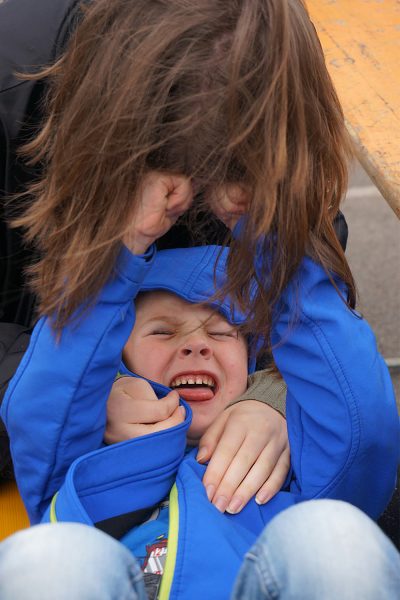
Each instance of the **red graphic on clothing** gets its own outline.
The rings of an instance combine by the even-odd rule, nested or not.
[[[162,538],[157,540],[152,544],[146,545],[146,557],[143,562],[142,569],[144,573],[150,573],[159,575],[163,574],[164,570],[167,552],[167,543],[168,541],[166,537],[162,536]]]

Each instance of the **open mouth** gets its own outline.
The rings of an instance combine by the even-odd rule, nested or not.
[[[201,402],[211,400],[215,395],[217,387],[217,382],[210,374],[197,374],[187,373],[175,377],[171,382],[170,387],[177,390],[180,396],[185,400],[189,402]]]

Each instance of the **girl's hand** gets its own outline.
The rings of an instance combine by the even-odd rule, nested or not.
[[[104,440],[108,444],[116,443],[125,440],[130,439],[172,427],[184,421],[185,417],[185,409],[179,405],[179,396],[177,392],[173,391],[163,398],[159,400],[149,383],[142,379],[130,377],[122,377],[113,384],[107,404],[107,422]]]
[[[222,512],[238,513],[256,493],[256,503],[264,504],[280,490],[286,478],[290,465],[290,456],[286,420],[275,410],[261,401],[247,400],[238,403],[225,410],[209,428],[200,440],[197,461],[202,462],[209,461],[203,480],[209,499]]]
[[[207,197],[208,203],[211,210],[217,218],[221,221],[232,231],[239,220],[243,215],[247,213],[250,203],[250,192],[243,184],[226,184],[211,191]]]
[[[183,176],[152,171],[145,175],[140,190],[140,197],[133,215],[131,224],[123,238],[123,242],[133,254],[143,254],[153,242],[166,233],[183,213],[191,206],[193,196],[191,180]]]

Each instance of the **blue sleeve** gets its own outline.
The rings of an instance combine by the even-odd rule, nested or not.
[[[152,265],[153,248],[144,256],[135,256],[123,247],[113,279],[103,288],[95,305],[79,321],[64,328],[60,340],[56,339],[48,318],[42,318],[35,327],[29,347],[17,371],[9,385],[2,407],[1,414],[8,430],[17,483],[32,523],[38,522],[53,495],[62,484],[67,469],[76,458],[101,446],[106,422],[106,402],[121,360],[121,352],[134,324],[134,299],[146,274]]]
[[[291,483],[289,496],[284,492],[284,503],[288,505],[304,499],[323,497],[337,498],[353,503],[375,519],[383,511],[391,496],[395,483],[400,444],[399,421],[393,388],[388,370],[377,348],[374,335],[367,322],[359,315],[346,306],[346,287],[336,279],[340,295],[322,268],[309,259],[304,259],[297,275],[287,288],[282,299],[282,309],[273,332],[274,359],[287,385],[287,419],[294,478]]]

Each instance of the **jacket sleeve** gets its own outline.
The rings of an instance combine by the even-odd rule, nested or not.
[[[286,387],[285,382],[270,369],[264,369],[253,373],[248,378],[248,386],[246,390],[242,395],[230,402],[228,406],[231,406],[239,402],[249,400],[256,400],[266,404],[278,411],[284,418],[286,414]]]
[[[153,249],[144,257],[134,256],[123,247],[114,278],[104,287],[95,306],[74,323],[64,328],[60,340],[56,339],[47,318],[42,318],[36,325],[27,351],[9,385],[3,404],[1,414],[9,434],[11,450],[18,486],[32,522],[39,521],[51,498],[61,485],[68,467],[76,458],[101,446],[106,420],[106,401],[121,360],[121,352],[134,324],[134,298],[147,271],[151,268]]]
[[[347,307],[345,286],[337,280],[338,292],[322,268],[306,257],[303,261],[297,276],[284,292],[280,314],[273,332],[274,359],[287,385],[287,417],[293,473],[290,489],[291,499],[285,495],[285,502],[290,504],[305,499],[323,497],[338,498],[354,504],[376,519],[389,502],[395,483],[400,441],[399,422],[393,388],[388,370],[377,348],[374,335],[366,321],[358,314]]]

